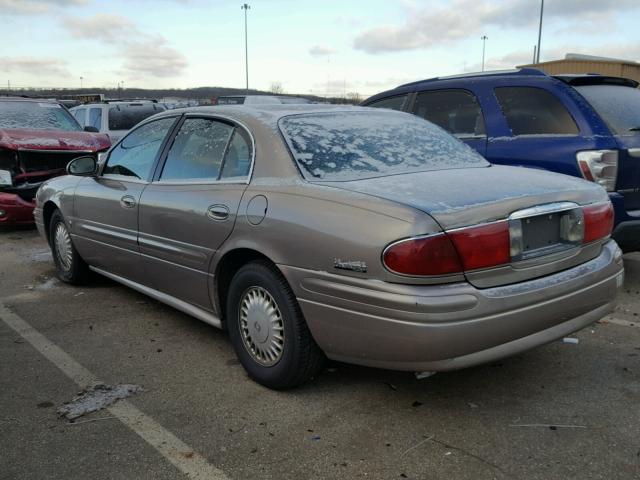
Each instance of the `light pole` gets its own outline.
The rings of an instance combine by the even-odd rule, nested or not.
[[[249,94],[249,83],[248,78],[249,80],[248,67],[248,45],[247,22],[247,12],[250,7],[251,6],[246,3],[240,7],[244,10],[245,30],[245,61],[246,83],[246,93]]]
[[[540,15],[539,25],[538,40],[536,56],[536,63],[539,63],[540,61],[541,38],[542,26],[543,18],[544,4],[544,0],[541,0]]]
[[[79,77],[80,81],[80,87],[82,90],[83,86],[83,76],[81,76]]]
[[[482,72],[484,72],[485,68],[485,54],[486,40],[489,38],[485,35],[484,34],[481,38],[482,42],[483,41],[482,60]]]

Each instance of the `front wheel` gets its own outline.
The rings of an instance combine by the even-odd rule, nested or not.
[[[283,276],[267,261],[256,261],[243,266],[232,279],[227,300],[227,323],[230,337],[239,360],[252,379],[265,386],[275,389],[288,389],[303,383],[314,377],[322,368],[324,361],[324,355],[313,339],[304,319],[294,295]]]
[[[49,237],[52,254],[56,268],[58,278],[66,283],[75,284],[83,283],[87,278],[89,274],[88,266],[80,256],[73,245],[70,233],[62,215],[60,211],[56,210],[52,215],[49,227]]]

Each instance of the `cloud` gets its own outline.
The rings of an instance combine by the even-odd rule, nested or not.
[[[377,53],[423,49],[452,42],[486,31],[488,27],[519,28],[536,24],[539,17],[539,3],[528,0],[503,0],[499,1],[477,0],[456,0],[446,6],[417,9],[409,7],[409,17],[403,25],[383,25],[363,31],[354,40],[354,48],[373,54]],[[582,0],[564,0],[550,3],[545,8],[545,20],[561,19],[571,24],[584,26],[584,22],[601,22],[616,12],[640,8],[640,3],[636,0],[600,0],[596,2],[586,2]],[[611,31],[606,28],[603,32]]]
[[[72,6],[81,6],[87,4],[88,0],[0,0],[0,12],[7,14],[22,14],[26,15],[33,14],[40,14],[49,12],[52,8]]]
[[[170,46],[163,36],[156,34],[149,34],[141,30],[130,20],[119,15],[107,14],[97,14],[91,17],[84,18],[76,17],[67,18],[63,22],[64,27],[74,37],[79,39],[99,41],[114,48],[123,61],[123,73],[130,78],[142,78],[146,75],[165,78],[179,76],[189,64],[182,53]]]
[[[63,76],[65,77],[70,76],[70,72],[66,69],[67,62],[54,58],[17,57],[0,57],[0,70],[8,73],[15,72],[25,73],[31,75],[44,75]]]
[[[336,50],[326,46],[316,45],[309,49],[309,54],[316,57],[324,56],[328,56],[336,53]]]
[[[602,44],[596,47],[586,47],[574,44],[568,44],[547,49],[542,48],[542,61],[563,59],[567,53],[573,53],[591,55],[636,61],[640,61],[640,44],[636,43],[610,43],[608,44]],[[532,63],[533,51],[527,51],[519,50],[500,56],[487,58],[484,69],[493,70],[510,69],[520,65],[524,65]],[[478,63],[468,67],[468,71],[479,71],[482,65]]]

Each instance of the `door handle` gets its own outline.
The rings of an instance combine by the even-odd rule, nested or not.
[[[131,208],[135,207],[136,203],[135,198],[129,195],[126,195],[121,198],[120,203],[123,208]]]
[[[208,218],[215,220],[226,220],[229,216],[229,208],[225,205],[213,205],[208,208],[207,213]]]

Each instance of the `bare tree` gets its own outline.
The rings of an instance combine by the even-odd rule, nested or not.
[[[271,83],[270,90],[271,93],[276,95],[284,93],[284,89],[281,82],[275,81]]]
[[[350,92],[346,94],[346,99],[348,103],[357,104],[359,104],[362,100],[362,99],[361,95],[357,92]]]

